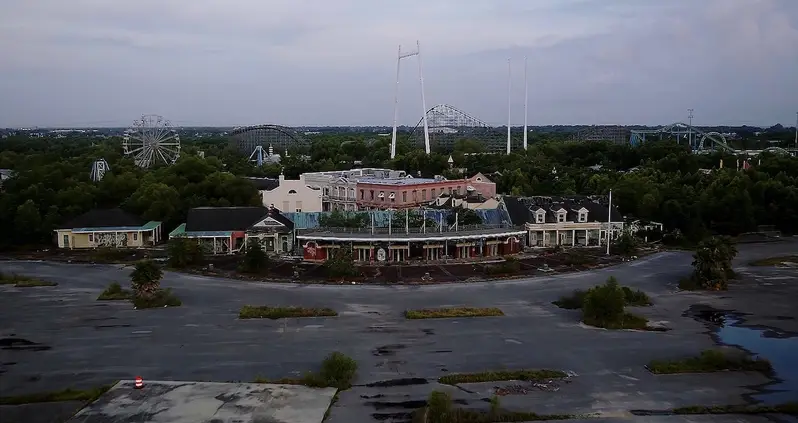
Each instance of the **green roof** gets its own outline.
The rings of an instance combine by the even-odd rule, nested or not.
[[[183,223],[177,227],[172,231],[170,232],[168,236],[171,237],[179,236],[185,234],[185,231],[186,223]]]
[[[149,230],[154,229],[161,225],[162,222],[158,221],[149,221],[149,222],[142,226],[141,229],[144,230]]]

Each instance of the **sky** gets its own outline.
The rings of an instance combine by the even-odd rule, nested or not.
[[[493,125],[506,125],[509,113],[512,125],[524,124],[524,57],[527,61],[528,101],[527,118],[530,125],[569,124],[667,124],[687,120],[687,109],[693,108],[695,125],[794,125],[798,108],[798,0],[206,0],[4,0],[0,20],[0,127],[59,126],[126,126],[143,114],[160,114],[177,126],[228,126],[272,123],[290,126],[392,125],[398,48],[411,53],[420,41],[426,108],[445,103]],[[414,125],[423,116],[418,55],[402,59],[399,76],[399,124]]]

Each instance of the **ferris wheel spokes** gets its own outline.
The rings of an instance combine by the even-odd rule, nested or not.
[[[178,159],[181,148],[179,134],[172,128],[170,123],[162,117],[157,115],[144,115],[133,123],[132,127],[126,131],[123,137],[123,150],[125,155],[132,156],[137,166],[148,168],[154,164],[160,163],[168,165],[173,163]]]

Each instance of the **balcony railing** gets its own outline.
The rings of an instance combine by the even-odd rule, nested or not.
[[[483,225],[460,225],[456,228],[445,225],[441,228],[436,225],[429,225],[425,228],[419,227],[411,227],[406,229],[403,223],[390,228],[390,234],[400,234],[409,233],[413,234],[426,233],[436,233],[441,232],[445,233],[462,232],[477,232],[481,231],[502,229],[511,230],[523,230],[523,227],[503,224]],[[311,233],[323,233],[321,232],[340,234],[389,234],[389,228],[385,227],[348,228],[342,227],[320,227],[312,229],[298,229],[296,234],[301,235]]]

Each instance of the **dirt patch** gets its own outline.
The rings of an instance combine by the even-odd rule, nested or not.
[[[52,348],[46,345],[40,344],[26,339],[20,338],[0,338],[0,347],[4,350],[13,350],[36,351],[42,351],[49,350]]]
[[[391,345],[386,345],[378,347],[372,351],[372,355],[377,356],[394,356],[397,351],[407,348],[404,344],[389,344]]]

